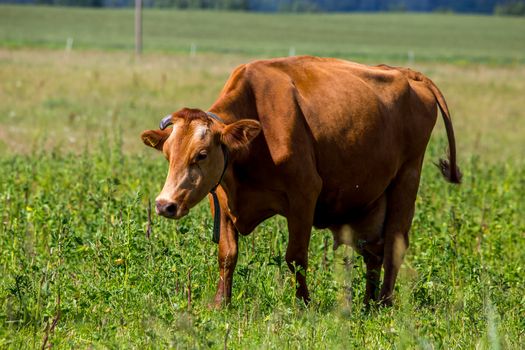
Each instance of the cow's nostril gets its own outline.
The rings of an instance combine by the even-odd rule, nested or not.
[[[176,214],[177,209],[177,205],[175,203],[171,203],[167,205],[166,204],[165,211],[168,215],[172,215],[172,216]]]
[[[172,202],[167,202],[164,200],[158,200],[156,203],[156,208],[157,214],[167,217],[173,217],[176,215],[177,211],[177,204]]]

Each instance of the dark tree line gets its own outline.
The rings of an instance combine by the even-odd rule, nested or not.
[[[245,11],[286,12],[363,12],[386,11],[437,12],[443,12],[499,14],[525,15],[525,0],[143,0],[144,7],[176,8],[240,10]],[[48,4],[52,5],[75,6],[108,7],[125,7],[134,5],[134,0],[0,0],[0,2]]]

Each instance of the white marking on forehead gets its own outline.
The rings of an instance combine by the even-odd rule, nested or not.
[[[208,130],[208,127],[204,125],[199,125],[195,127],[194,132],[194,138],[198,140],[201,140],[205,137]]]
[[[172,124],[172,130],[170,136],[171,137],[176,137],[176,133],[180,127],[179,123],[181,122],[177,121],[176,122]]]

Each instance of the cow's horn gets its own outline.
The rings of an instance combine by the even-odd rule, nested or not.
[[[159,125],[159,127],[162,131],[163,130],[168,127],[168,126],[172,124],[172,115],[170,114],[162,119]]]

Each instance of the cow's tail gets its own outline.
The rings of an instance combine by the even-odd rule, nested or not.
[[[450,114],[444,97],[439,89],[428,77],[426,80],[429,88],[433,93],[436,99],[445,125],[449,146],[448,160],[440,159],[436,165],[441,171],[443,175],[449,182],[458,184],[461,183],[461,179],[462,175],[456,162],[456,148],[454,132]]]

